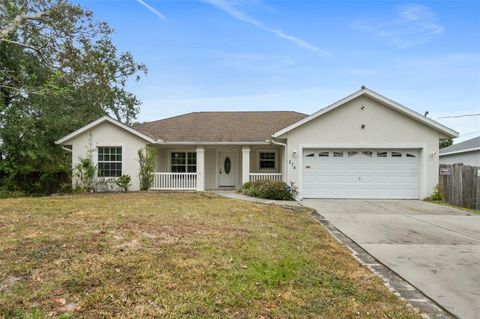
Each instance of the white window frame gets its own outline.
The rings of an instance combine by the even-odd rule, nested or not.
[[[172,154],[175,153],[185,153],[185,165],[184,163],[185,169],[185,173],[197,173],[198,169],[197,164],[198,166],[197,160],[198,160],[197,156],[196,149],[173,149],[168,151],[168,160],[169,164],[168,168],[169,172],[173,172],[172,167],[173,166],[172,159]],[[188,153],[194,153],[196,158],[195,163],[195,165],[191,164],[188,164]],[[192,167],[195,166],[195,172],[188,172],[188,167]],[[182,166],[180,165],[174,165],[177,166]]]
[[[97,177],[104,178],[117,178],[123,175],[124,166],[123,161],[124,156],[123,155],[123,147],[118,145],[117,146],[109,145],[98,145],[96,149],[97,156],[96,157],[97,173]],[[121,164],[120,175],[118,176],[100,176],[99,174],[100,170],[99,168],[100,164],[104,164],[102,163],[119,163]],[[100,154],[100,148],[120,148],[120,153],[121,159],[120,161],[116,160],[115,161],[107,160],[99,160]]]
[[[258,149],[257,152],[257,170],[263,172],[278,172],[279,154],[278,149]],[[260,165],[261,160],[260,155],[262,153],[273,153],[275,154],[274,163],[275,167],[273,168],[261,168]]]

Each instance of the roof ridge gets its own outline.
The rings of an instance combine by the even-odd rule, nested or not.
[[[185,116],[194,114],[198,114],[205,113],[203,114],[220,113],[233,113],[231,114],[240,113],[292,113],[296,113],[296,114],[308,116],[308,114],[302,113],[297,111],[281,110],[277,110],[255,111],[250,111],[247,110],[243,111],[195,111],[176,115],[169,117],[164,118],[150,121],[146,121],[142,123],[139,123],[133,127],[136,127],[141,126],[145,124],[153,123],[168,120]]]

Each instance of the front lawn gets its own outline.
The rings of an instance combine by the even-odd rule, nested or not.
[[[338,244],[307,212],[232,200],[207,194],[151,193],[128,193],[9,199],[0,200],[0,317],[9,318],[79,317],[86,318],[372,318],[421,318],[404,303],[387,290],[380,280],[354,260],[347,249]]]

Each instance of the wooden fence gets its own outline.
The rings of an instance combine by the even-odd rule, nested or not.
[[[443,200],[452,205],[474,209],[480,209],[480,167],[476,167],[459,164],[440,164],[439,188],[442,193]]]

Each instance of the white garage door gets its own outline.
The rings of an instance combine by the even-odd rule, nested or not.
[[[335,150],[305,149],[303,153],[303,162],[302,189],[304,198],[349,198],[392,199],[418,199],[418,172],[419,160],[418,151],[414,150]]]

